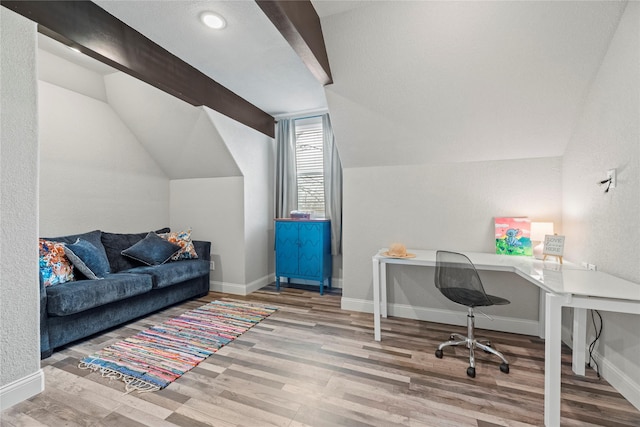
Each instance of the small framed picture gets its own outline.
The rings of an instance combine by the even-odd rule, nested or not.
[[[555,256],[559,258],[560,263],[562,263],[562,259],[563,253],[564,248],[565,236],[557,235],[545,235],[544,245],[543,250],[544,260],[548,256]]]

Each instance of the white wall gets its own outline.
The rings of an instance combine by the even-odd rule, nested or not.
[[[86,68],[39,48],[38,53],[38,79],[96,99],[107,103],[107,98],[105,84],[103,75],[96,72],[91,72]],[[58,43],[39,34],[38,39],[38,44],[47,43]]]
[[[170,225],[173,230],[192,228],[192,237],[199,240],[208,240],[212,242],[212,259],[215,264],[215,270],[211,272],[211,290],[245,295],[273,281],[273,140],[210,109],[203,107],[204,113],[228,149],[243,176],[237,177],[186,179],[173,179],[170,184]]]
[[[0,89],[0,224],[1,228],[0,251],[0,410],[43,391],[44,379],[39,362],[39,299],[37,241],[38,233],[38,134],[36,64],[36,24],[10,11],[4,7],[0,7],[0,36],[1,40]]]
[[[225,283],[232,287],[244,289],[245,279],[244,204],[244,179],[240,177],[228,177],[226,178],[211,178],[172,180],[170,184],[171,193],[170,212],[170,228],[175,231],[192,228],[192,239],[210,241],[212,258],[215,264],[215,270],[211,272],[211,283]]]
[[[274,269],[273,258],[274,249],[273,242],[274,183],[274,140],[221,114],[210,109],[204,108],[212,122],[226,144],[228,148],[244,177],[244,231],[245,253],[245,284],[249,292],[257,289],[271,282]]]
[[[138,232],[161,228],[169,225],[169,180],[142,146],[107,103],[62,87],[41,80],[39,85],[40,149],[40,232],[42,236],[53,236],[83,232],[98,229],[113,232]],[[40,62],[46,62],[46,57]]]
[[[169,179],[179,179],[242,176],[240,171],[219,133],[208,117],[205,111],[122,72],[105,75],[106,92],[109,104],[165,173]]]
[[[536,159],[417,165],[344,169],[343,256],[343,307],[372,311],[372,280],[371,255],[394,242],[401,242],[412,248],[441,249],[490,252],[495,251],[494,216],[527,216],[535,221],[553,221],[561,232],[561,158]],[[412,268],[397,269],[389,268],[388,279],[393,285],[389,295],[390,302],[399,306],[410,305],[420,308],[447,309],[465,311],[450,303],[435,291],[432,269]],[[524,319],[527,327],[535,328],[533,322],[537,319],[538,289],[513,274],[485,273],[488,289],[511,300],[511,305],[487,308],[487,312],[512,319]],[[412,317],[423,318],[417,310]]]
[[[592,85],[584,108],[563,158],[563,226],[567,238],[565,248],[566,257],[595,264],[600,270],[640,284],[640,161],[640,99],[640,2],[629,2],[597,76]],[[638,316],[602,313],[604,320],[603,334],[596,350],[604,377],[640,409],[640,336]],[[607,169],[617,168],[618,186],[607,194],[594,183],[605,178]],[[569,321],[565,315],[565,325]]]

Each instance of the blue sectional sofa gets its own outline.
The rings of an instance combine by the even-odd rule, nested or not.
[[[149,266],[123,255],[122,251],[143,240],[148,233],[130,234],[117,234],[97,230],[86,233],[45,239],[70,245],[80,239],[89,242],[106,255],[111,273],[100,279],[89,279],[76,271],[76,280],[45,287],[41,275],[40,284],[40,313],[41,359],[49,357],[56,348],[124,323],[185,300],[206,295],[209,289],[210,242],[192,241],[199,259],[187,259]],[[167,228],[155,233],[169,232]]]

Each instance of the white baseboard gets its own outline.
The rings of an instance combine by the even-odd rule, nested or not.
[[[247,295],[246,290],[246,285],[228,282],[210,281],[210,291],[240,295]]]
[[[444,310],[439,309],[413,306],[401,304],[388,304],[388,315],[398,317],[448,324],[462,326],[466,326],[466,321],[467,312]],[[538,321],[532,320],[513,318],[496,316],[492,316],[493,321],[485,317],[478,312],[475,318],[475,324],[477,328],[528,335],[538,336]],[[373,302],[368,300],[359,300],[343,297],[341,301],[341,308],[347,310],[373,313]]]
[[[612,386],[628,401],[637,409],[640,410],[640,385],[632,380],[626,375],[618,369],[616,365],[605,359],[598,353],[594,353],[594,357],[601,368],[600,371],[602,377]]]
[[[270,284],[275,282],[275,277],[273,273],[272,273],[252,282],[248,284],[247,285],[247,294],[251,293],[264,287]]]
[[[618,367],[605,358],[595,350],[592,355],[600,368],[600,375],[626,399],[635,407],[640,411],[640,384],[634,381],[627,375],[620,371]],[[568,346],[573,349],[572,333],[570,328],[562,326],[562,341]],[[587,338],[587,352],[588,350],[588,344],[594,340],[594,335]],[[589,364],[589,353],[585,354],[585,362]],[[595,365],[591,368],[596,371]]]
[[[0,387],[0,411],[4,410],[31,397],[36,395],[44,390],[44,372],[40,369],[34,373],[6,385]]]
[[[243,284],[228,282],[210,281],[210,291],[219,292],[245,296],[270,284],[275,282],[275,277],[274,273],[272,273],[247,284]],[[332,278],[332,288],[342,288],[342,279]],[[295,279],[295,283],[314,285],[318,286],[318,282],[308,281],[300,279]]]
[[[600,375],[628,401],[637,409],[640,410],[640,385],[619,369],[616,365],[605,358],[595,350],[592,355],[600,368]],[[594,340],[595,336],[590,336],[587,340],[587,350],[588,348],[588,343],[590,343]],[[586,362],[590,362],[588,353],[585,358]],[[591,368],[596,371],[595,365]]]
[[[296,284],[314,286],[319,286],[319,282],[310,280],[300,279],[294,278],[296,279],[291,279],[292,282]],[[335,288],[342,289],[342,279],[336,278],[332,278],[331,280],[332,288]],[[283,278],[281,283],[282,283],[287,280],[285,279],[287,278]],[[274,280],[275,282],[275,277]]]
[[[373,313],[373,302],[371,301],[358,299],[348,298],[343,296],[341,299],[341,309],[345,310],[369,313]]]
[[[270,274],[256,280],[247,284],[243,284],[227,282],[211,281],[210,284],[210,291],[219,292],[245,296],[274,282],[275,278],[273,274]]]

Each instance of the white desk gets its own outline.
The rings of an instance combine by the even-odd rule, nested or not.
[[[562,307],[574,307],[573,332],[573,371],[579,375],[585,375],[587,309],[636,314],[640,314],[640,284],[633,283],[599,271],[589,271],[570,263],[560,265],[550,261],[544,262],[526,257],[509,256],[484,253],[464,252],[479,270],[504,271],[513,272],[539,287],[544,293],[544,304],[541,304],[541,315],[543,308],[545,347],[545,379],[544,416],[545,426],[556,427],[560,425],[561,390],[561,341]],[[387,249],[381,249],[373,258],[374,337],[377,342],[381,340],[380,316],[387,317],[387,297],[386,264],[429,266],[436,266],[436,250],[408,250],[408,252],[416,254],[415,258],[396,259],[379,255]]]

